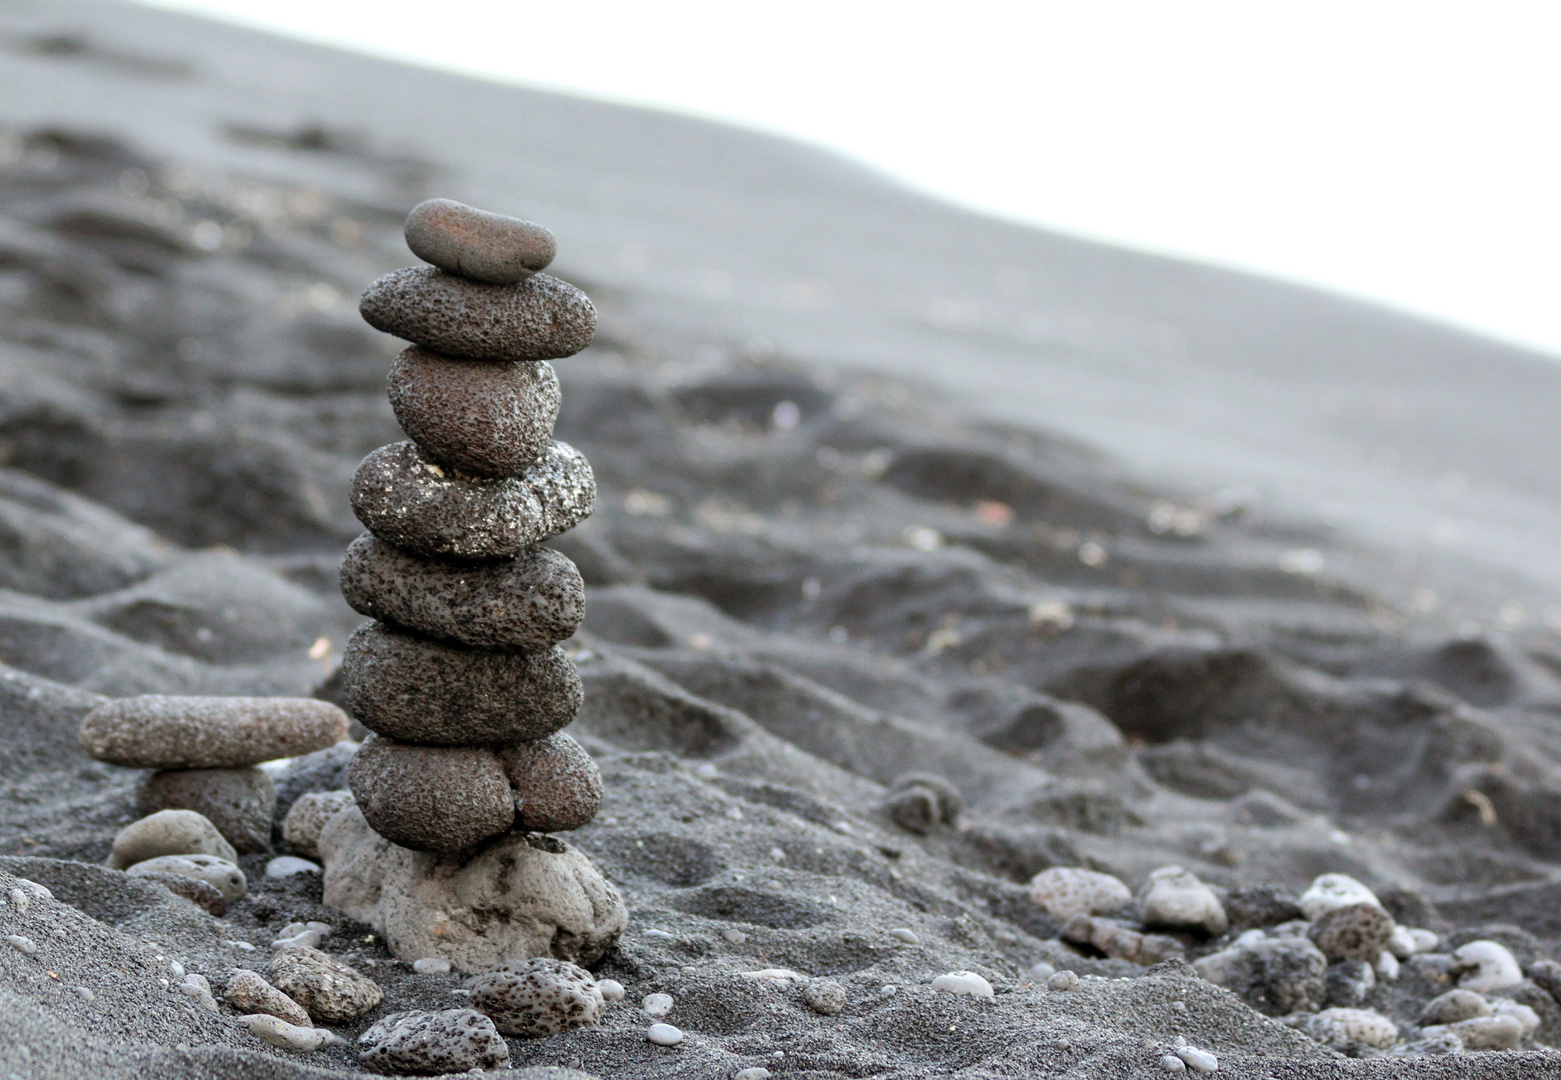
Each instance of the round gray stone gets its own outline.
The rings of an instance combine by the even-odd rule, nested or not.
[[[549,265],[556,253],[556,241],[549,229],[529,221],[477,209],[442,197],[421,202],[407,216],[404,228],[405,241],[415,255],[441,269],[472,280],[494,284],[518,283]]]
[[[81,744],[90,756],[107,763],[134,768],[173,769],[236,768],[324,749],[345,738],[349,718],[336,706],[315,699],[144,695],[107,702],[88,713],[83,722]]]
[[[211,855],[232,863],[237,861],[237,852],[204,815],[191,810],[163,810],[126,825],[115,836],[108,865],[115,869],[126,869],[139,863],[165,855]]]
[[[485,839],[509,831],[516,817],[509,782],[495,753],[483,748],[408,745],[371,734],[363,743],[349,768],[349,782],[359,810],[376,833],[396,844],[413,850],[443,853],[463,850]]]
[[[159,770],[142,778],[136,789],[136,812],[145,816],[167,809],[193,810],[205,816],[241,855],[269,851],[276,800],[275,786],[269,775],[257,767],[228,769]]]
[[[604,792],[602,777],[596,764],[581,746],[567,734],[559,732],[545,739],[503,748],[499,752],[500,760],[514,793],[518,827],[539,832],[573,830],[589,823],[599,810]]]
[[[487,360],[547,360],[572,356],[589,345],[596,327],[596,311],[588,298],[577,288],[549,275],[537,274],[515,284],[489,284],[468,280],[435,268],[419,267],[397,270],[371,283],[358,307],[363,318],[374,328],[446,355]]]
[[[384,1017],[359,1036],[357,1042],[359,1063],[370,1072],[391,1075],[440,1075],[470,1071],[506,1068],[511,1064],[508,1046],[488,1017],[473,1009],[453,1009],[434,1012],[422,1011],[397,1012]]]

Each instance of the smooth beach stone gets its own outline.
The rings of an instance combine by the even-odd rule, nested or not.
[[[1458,978],[1457,987],[1482,994],[1515,987],[1523,982],[1522,969],[1509,949],[1495,941],[1479,940],[1465,943],[1453,953]]]
[[[1228,926],[1227,916],[1216,895],[1192,873],[1178,866],[1168,866],[1157,869],[1151,873],[1139,899],[1140,914],[1146,927],[1196,931],[1216,936],[1224,933]]]
[[[510,830],[516,814],[509,784],[496,754],[482,747],[440,747],[409,745],[370,735],[362,744],[349,769],[349,781],[358,808],[375,832],[401,846],[419,851],[454,852]]]
[[[394,1013],[380,1019],[357,1039],[359,1064],[371,1072],[389,1075],[441,1075],[471,1071],[507,1068],[510,1063],[509,1048],[491,1020],[474,1009],[453,1009],[434,1012],[420,1010]]]
[[[207,818],[240,854],[257,853],[269,850],[276,799],[275,785],[269,775],[257,767],[231,769],[158,770],[142,778],[136,789],[136,811],[145,816],[164,809],[193,809]]]
[[[82,723],[81,744],[88,754],[99,761],[131,768],[174,769],[238,768],[324,749],[346,737],[349,718],[334,705],[316,699],[145,695],[110,701],[90,711]]]
[[[1453,989],[1427,1002],[1420,1013],[1419,1022],[1421,1026],[1452,1024],[1476,1017],[1493,1015],[1491,1004],[1482,995],[1466,989]]]
[[[1299,899],[1298,904],[1308,920],[1315,920],[1327,910],[1344,906],[1365,903],[1381,906],[1379,899],[1366,885],[1347,875],[1332,873],[1317,877]]]
[[[428,640],[377,622],[361,625],[344,648],[341,673],[345,702],[352,715],[369,730],[398,740],[434,745],[507,744],[543,739],[571,723],[583,703],[583,686],[573,663],[559,646],[528,653],[473,648]]]
[[[483,563],[438,562],[420,559],[372,537],[362,537],[349,546],[340,571],[341,591],[348,604],[364,615],[436,638],[476,647],[543,651],[574,635],[584,616],[584,583],[575,565],[566,557],[547,548],[535,548],[514,559]]]
[[[208,819],[197,812],[188,810],[163,810],[125,825],[115,836],[108,865],[114,869],[125,869],[148,860],[167,855],[212,855],[231,863],[237,862],[237,852]]]
[[[1114,876],[1078,867],[1053,867],[1037,873],[1031,880],[1028,887],[1031,900],[1058,923],[1064,923],[1075,915],[1110,916],[1126,907],[1132,900],[1132,893],[1124,883]]]
[[[398,355],[388,374],[388,396],[401,428],[440,465],[480,477],[512,477],[520,474],[548,450],[561,403],[559,382],[552,366],[544,361],[493,362],[445,357],[414,345]]]
[[[331,817],[354,802],[351,792],[346,790],[324,792],[309,792],[299,797],[288,811],[283,823],[283,839],[303,856],[316,859],[319,855],[317,844],[320,833]]]
[[[526,220],[488,212],[449,199],[437,198],[424,201],[413,208],[405,220],[404,235],[409,249],[419,258],[453,274],[490,284],[509,284],[519,282],[549,266],[556,253],[556,239],[549,229]]]
[[[224,906],[243,898],[247,892],[247,879],[243,871],[233,861],[213,855],[196,854],[158,856],[137,863],[129,867],[126,872],[129,876],[147,877],[160,881],[166,876],[175,876],[197,881],[217,891]]]
[[[316,1022],[341,1023],[355,1019],[376,1007],[383,998],[383,992],[377,983],[341,961],[313,947],[289,947],[279,951],[273,956],[268,969],[271,983],[280,991],[303,1007]]]
[[[351,500],[354,513],[367,529],[381,539],[420,556],[483,559],[510,557],[576,526],[592,513],[596,492],[595,478],[585,457],[568,445],[555,441],[518,476],[501,479],[472,478],[444,468],[414,442],[395,443],[372,452],[361,462],[353,478]]]
[[[337,1038],[328,1030],[291,1024],[270,1014],[253,1014],[240,1017],[239,1022],[252,1034],[273,1046],[296,1053],[307,1053],[319,1050],[331,1044]]]
[[[506,1035],[534,1038],[550,1036],[566,1031],[594,1025],[604,1013],[604,999],[591,974],[572,962],[546,957],[511,960],[498,964],[470,982],[472,1005],[491,1018],[500,1032]]]
[[[246,1014],[265,1014],[275,1016],[291,1024],[302,1027],[312,1026],[311,1018],[305,1008],[266,981],[259,973],[246,969],[235,969],[230,972],[223,994],[223,1000]]]
[[[560,732],[538,741],[505,747],[498,751],[500,761],[513,789],[517,826],[528,830],[548,832],[576,829],[590,822],[599,810],[604,792],[602,777],[596,764],[582,747],[567,734]]]
[[[500,285],[472,281],[435,268],[417,267],[398,270],[377,279],[366,290],[359,304],[360,315],[374,328],[446,355],[484,360],[519,361],[550,360],[574,355],[589,345],[596,329],[597,313],[584,292],[550,275],[537,274],[517,283]]]

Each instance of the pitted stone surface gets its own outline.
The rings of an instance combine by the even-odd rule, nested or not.
[[[595,1024],[603,1013],[604,1001],[590,973],[568,961],[544,957],[502,962],[471,981],[472,1005],[490,1017],[502,1034],[525,1037],[543,1037]]]
[[[344,648],[341,671],[346,703],[355,718],[372,731],[398,740],[434,745],[507,744],[546,738],[572,721],[584,700],[581,680],[570,658],[558,647],[530,653],[488,650],[431,641],[372,621],[357,630]]]
[[[362,745],[349,768],[349,781],[358,808],[374,831],[401,846],[420,851],[455,852],[510,829],[515,819],[513,798],[503,769],[495,753],[482,747],[442,747],[411,745],[371,735]]]
[[[584,456],[564,443],[554,442],[518,476],[505,479],[482,479],[447,470],[413,442],[401,442],[375,450],[361,462],[352,481],[352,506],[359,520],[378,538],[420,556],[482,559],[509,557],[572,528],[591,514],[596,494],[595,478]]]
[[[1131,903],[1132,895],[1127,886],[1114,876],[1078,867],[1054,867],[1037,873],[1028,885],[1031,900],[1060,924],[1079,914],[1098,916],[1113,915]]]
[[[237,768],[325,749],[345,737],[349,719],[334,705],[315,699],[144,695],[110,701],[92,710],[83,721],[80,743],[90,756],[107,763],[134,768],[173,769]]]
[[[309,792],[299,797],[289,810],[283,823],[283,839],[300,854],[309,858],[318,858],[318,838],[326,823],[339,811],[355,803],[351,791],[339,790],[326,792]]]
[[[1394,930],[1393,919],[1376,904],[1364,902],[1327,909],[1315,919],[1309,932],[1310,938],[1330,960],[1358,959],[1373,962],[1386,946]]]
[[[269,974],[273,985],[304,1008],[313,1020],[330,1023],[341,1023],[364,1015],[380,1003],[384,995],[377,983],[331,956],[315,948],[294,946],[281,949],[273,957],[269,966]]]
[[[342,596],[361,614],[439,639],[479,647],[543,651],[572,636],[584,617],[584,583],[575,565],[565,556],[546,548],[531,549],[516,559],[486,563],[437,562],[420,559],[372,537],[361,537],[350,546],[340,570]]]
[[[604,792],[601,774],[594,761],[578,743],[566,734],[559,732],[539,741],[504,747],[499,752],[500,761],[513,789],[517,826],[531,831],[548,832],[576,829],[590,822],[600,808]]]
[[[508,1046],[488,1017],[473,1009],[452,1009],[435,1012],[413,1011],[393,1013],[381,1019],[359,1036],[357,1042],[359,1063],[368,1071],[390,1075],[441,1075],[468,1071],[507,1068],[510,1062]]]
[[[187,809],[203,814],[241,855],[269,851],[276,800],[275,786],[269,775],[259,768],[170,770],[154,772],[142,778],[136,792],[137,813],[149,815],[165,809]]]
[[[481,282],[501,284],[517,283],[548,266],[556,254],[556,241],[551,231],[530,221],[477,209],[451,199],[429,199],[415,206],[405,220],[404,235],[409,248],[419,258],[453,274]]]
[[[481,477],[517,477],[549,449],[562,398],[553,366],[544,361],[499,362],[448,358],[414,345],[403,351],[392,365],[388,378],[388,396],[402,429],[442,467]]]
[[[416,267],[395,271],[371,283],[358,305],[363,318],[374,328],[449,356],[488,360],[548,360],[572,356],[589,345],[596,327],[596,309],[579,289],[547,274],[537,274],[517,283],[500,285],[471,281],[432,267]]]

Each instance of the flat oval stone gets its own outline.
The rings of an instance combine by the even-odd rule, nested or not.
[[[541,652],[574,635],[584,616],[584,582],[570,559],[548,548],[534,548],[515,559],[484,563],[457,563],[422,560],[367,535],[350,544],[340,572],[342,595],[353,608],[364,615],[439,639],[482,648],[507,648]]]
[[[521,361],[550,360],[574,355],[589,345],[596,329],[596,310],[582,291],[550,275],[537,274],[515,284],[489,284],[465,279],[436,268],[416,267],[397,270],[376,280],[367,288],[359,304],[360,315],[374,328],[446,355],[482,360]]]
[[[577,829],[590,822],[599,810],[604,792],[602,777],[596,764],[582,747],[566,733],[558,732],[545,739],[503,748],[499,752],[499,758],[514,792],[517,827],[540,832],[550,832]]]
[[[441,466],[484,478],[516,477],[549,450],[562,398],[555,369],[545,361],[490,362],[446,357],[413,345],[399,354],[388,375],[388,396],[402,429]]]
[[[82,723],[81,744],[88,754],[99,761],[131,768],[176,769],[236,768],[325,749],[346,736],[349,718],[336,706],[315,699],[144,695],[110,701],[90,711]]]
[[[361,462],[352,481],[352,509],[366,528],[379,538],[420,556],[477,559],[510,557],[576,526],[592,513],[596,491],[594,476],[584,456],[566,444],[554,441],[539,459],[514,478],[490,479],[468,476],[438,464],[427,452],[411,441],[376,449]]]
[[[455,201],[441,198],[427,200],[414,207],[405,220],[404,235],[409,248],[419,258],[451,273],[481,282],[504,284],[519,282],[548,266],[556,254],[556,239],[549,229],[529,221],[477,209]]]
[[[435,745],[509,744],[546,738],[572,721],[583,702],[583,687],[576,669],[562,649],[556,647],[533,653],[479,649],[427,640],[375,621],[358,628],[344,649],[341,673],[346,704],[356,719],[370,730],[398,740]]]
[[[123,870],[135,865],[161,856],[172,855],[188,856],[201,855],[215,856],[229,863],[236,863],[238,855],[232,846],[203,815],[195,811],[175,809],[160,811],[124,826],[115,836],[108,864],[111,868]]]
[[[360,813],[377,833],[396,844],[414,850],[445,853],[466,849],[486,838],[507,832],[514,822],[514,806],[509,783],[495,753],[478,747],[438,747],[403,744],[372,734],[363,743],[349,768],[349,782]]]
[[[248,767],[231,769],[158,770],[143,777],[136,788],[136,808],[140,815],[147,816],[165,809],[193,810],[205,816],[241,855],[269,851],[276,800],[275,786],[270,776],[260,768]]]

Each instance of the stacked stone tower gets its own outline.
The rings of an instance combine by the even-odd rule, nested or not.
[[[369,533],[350,545],[340,575],[347,603],[371,618],[347,643],[341,671],[350,712],[371,732],[352,762],[348,777],[358,807],[373,830],[404,849],[457,853],[511,831],[548,832],[578,828],[593,818],[603,797],[600,773],[585,751],[561,730],[572,721],[584,698],[579,676],[558,643],[573,635],[584,614],[584,582],[571,560],[539,544],[581,522],[592,510],[596,485],[585,457],[551,437],[560,405],[560,384],[548,360],[570,356],[590,344],[596,312],[583,292],[541,272],[555,255],[554,237],[541,226],[441,199],[416,206],[406,220],[405,237],[414,254],[434,265],[398,270],[371,284],[359,308],[372,327],[413,342],[394,362],[388,379],[391,404],[410,441],[385,446],[363,460],[353,481],[352,506]]]

